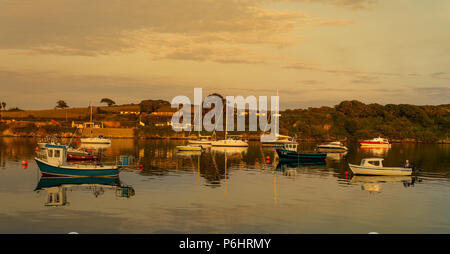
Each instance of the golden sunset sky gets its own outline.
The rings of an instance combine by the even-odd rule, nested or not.
[[[326,105],[331,107],[343,100],[356,99],[366,103],[450,104],[450,1],[442,0],[184,0],[0,0],[0,101],[6,101],[8,106],[29,109],[54,108],[58,99],[63,99],[72,107],[87,106],[91,100],[98,105],[101,98],[108,97],[120,104],[137,103],[144,99],[161,99],[170,100],[177,95],[193,96],[193,87],[202,87],[205,95],[216,92],[226,95],[275,95],[276,87],[280,89],[280,108],[300,108]]]

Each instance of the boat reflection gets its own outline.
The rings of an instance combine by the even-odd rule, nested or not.
[[[236,155],[240,154],[239,155],[247,153],[248,149],[248,147],[224,147],[215,146],[211,147],[211,152],[215,153],[216,152],[221,153],[225,153],[229,155],[236,154]]]
[[[324,161],[320,161],[316,162],[279,162],[276,167],[276,170],[279,171],[283,171],[294,168],[307,167],[322,167],[326,166],[326,162]]]
[[[202,151],[177,151],[176,156],[179,157],[185,157],[196,156],[200,156],[202,153]]]
[[[368,192],[373,193],[380,193],[382,188],[382,184],[391,184],[402,183],[405,188],[414,186],[415,183],[421,181],[417,177],[413,176],[363,176],[355,175],[348,181],[352,184],[357,184],[361,185],[361,189]]]
[[[67,191],[82,190],[92,191],[95,197],[102,195],[107,190],[114,190],[116,197],[124,197],[128,198],[135,195],[134,189],[130,186],[125,185],[121,183],[119,177],[41,177],[35,189],[35,192],[46,191],[46,197],[44,205],[53,207],[64,206],[68,205],[67,196]]]
[[[111,144],[94,144],[86,143],[82,143],[80,146],[80,148],[84,148],[90,150],[102,151],[107,149],[111,147]]]
[[[348,152],[345,152],[341,153],[327,153],[327,157],[325,158],[332,160],[341,160],[347,153]]]
[[[377,156],[383,156],[387,154],[390,148],[391,147],[380,148],[364,147],[360,147],[359,149],[364,152],[368,152],[366,153],[371,154]]]

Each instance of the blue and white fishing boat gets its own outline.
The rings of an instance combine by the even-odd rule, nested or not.
[[[326,153],[306,152],[301,153],[297,152],[297,149],[298,143],[294,142],[292,142],[284,145],[284,149],[276,148],[276,151],[281,162],[293,161],[310,162],[325,161],[327,155]]]
[[[46,144],[44,149],[39,151],[36,155],[35,160],[43,176],[59,176],[82,177],[111,177],[118,176],[119,166],[110,166],[95,164],[67,164],[67,146],[63,145],[50,144]]]

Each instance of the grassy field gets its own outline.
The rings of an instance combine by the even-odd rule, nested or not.
[[[88,119],[90,115],[90,110],[89,106],[84,108],[74,108],[60,109],[38,110],[11,111],[2,111],[1,114],[2,118],[7,119],[14,119],[18,120],[23,119],[37,119],[41,120],[46,119],[66,119],[75,120]],[[120,106],[113,106],[109,107],[105,106],[99,107],[93,107],[92,111],[94,115],[100,112],[118,114],[122,111],[127,112],[139,112],[139,105],[124,105]]]

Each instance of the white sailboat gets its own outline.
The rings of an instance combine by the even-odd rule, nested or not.
[[[99,137],[95,137],[81,138],[81,143],[84,144],[107,144],[105,145],[111,144],[111,140],[107,138],[102,136],[97,136]],[[91,124],[93,120],[92,117],[92,105],[90,105],[90,120]],[[91,132],[92,134],[92,129]]]
[[[248,147],[248,142],[245,141],[240,138],[242,136],[238,135],[228,135],[226,125],[227,127],[227,120],[225,117],[225,138],[222,140],[212,141],[211,144],[214,147]]]

